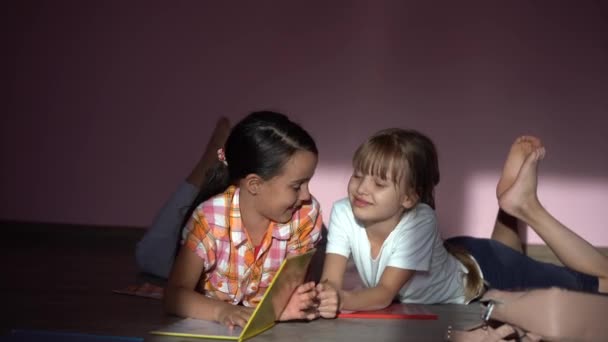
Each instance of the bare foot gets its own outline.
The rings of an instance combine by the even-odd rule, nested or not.
[[[500,198],[503,193],[514,183],[525,159],[532,151],[543,146],[539,138],[531,136],[519,136],[513,143],[506,159],[502,174],[496,188],[497,198]],[[526,230],[524,225],[517,218],[510,215],[503,210],[499,210],[491,236],[491,238],[504,244],[521,253],[525,251]]]
[[[538,147],[530,153],[525,159],[516,177],[511,186],[501,192],[498,198],[499,207],[509,214],[523,221],[526,221],[526,213],[531,209],[540,206],[537,195],[537,178],[538,162],[544,158],[545,152],[544,147]]]
[[[512,185],[516,178],[526,157],[533,151],[543,146],[539,138],[532,136],[521,136],[516,139],[512,145],[506,160],[501,177],[497,185],[496,193],[498,198]]]
[[[205,151],[187,179],[188,182],[200,188],[202,186],[205,175],[207,171],[217,160],[217,150],[223,147],[230,133],[231,128],[229,120],[225,117],[220,117],[217,122],[210,138],[205,148]]]

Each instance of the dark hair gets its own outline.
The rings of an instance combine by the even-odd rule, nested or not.
[[[208,170],[201,190],[186,213],[182,226],[184,226],[198,205],[208,199],[226,190],[227,186],[234,185],[249,174],[258,174],[263,180],[268,180],[280,173],[285,163],[299,150],[309,151],[318,156],[318,151],[314,141],[307,131],[283,114],[270,111],[258,111],[248,115],[233,127],[224,146],[226,165],[218,160],[213,167]]]
[[[384,179],[391,177],[394,182],[399,185],[402,180],[406,182],[406,187],[415,191],[421,202],[435,208],[434,191],[435,186],[439,183],[440,177],[437,152],[434,144],[431,139],[418,131],[395,128],[391,128],[377,132],[358,148],[353,158],[353,169]]]

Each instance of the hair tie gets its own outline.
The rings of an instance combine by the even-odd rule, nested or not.
[[[225,153],[223,148],[219,148],[217,151],[217,157],[219,161],[223,163],[223,164],[227,166],[228,164],[226,160]]]

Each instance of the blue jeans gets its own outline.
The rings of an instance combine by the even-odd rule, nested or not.
[[[572,290],[588,292],[598,292],[598,278],[572,270],[568,268],[538,261],[518,252],[498,241],[489,239],[461,236],[447,239],[446,242],[466,249],[478,262],[485,280],[489,283],[490,287],[501,290],[521,290],[537,288],[557,287]]]
[[[182,182],[158,213],[153,222],[136,246],[136,261],[139,271],[163,278],[167,278],[171,270],[181,236],[182,228],[182,223],[185,213],[196,197],[199,191],[197,187],[186,182]]]

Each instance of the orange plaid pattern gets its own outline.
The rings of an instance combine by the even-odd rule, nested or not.
[[[255,248],[249,240],[241,219],[239,204],[239,188],[231,186],[223,193],[211,198],[197,207],[183,231],[183,244],[204,260],[204,267],[198,290],[207,296],[235,304],[242,303],[246,306],[256,306],[260,301],[282,262],[289,254],[302,254],[313,248],[321,238],[322,217],[319,203],[313,197],[310,204],[304,205],[294,213],[290,222],[283,224],[271,222],[260,246],[259,253],[255,255]]]

